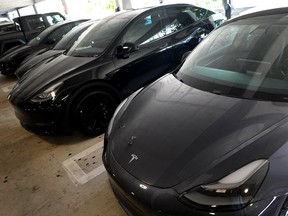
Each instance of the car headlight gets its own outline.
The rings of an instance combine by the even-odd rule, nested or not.
[[[57,92],[63,83],[64,82],[60,82],[58,83],[54,85],[53,85],[42,92],[34,96],[30,101],[37,103],[44,102],[52,99],[53,100],[55,99],[56,95]]]
[[[129,105],[132,100],[143,88],[141,88],[139,89],[132,94],[127,98],[120,103],[116,109],[113,115],[113,116],[110,121],[106,132],[106,135],[109,136],[112,130],[114,123],[116,117],[119,112],[122,108],[122,107],[126,107],[125,108]]]
[[[192,207],[207,211],[215,212],[220,211],[229,211],[238,210],[244,208],[251,200],[254,196],[258,190],[264,179],[266,175],[268,170],[269,164],[267,160],[261,159],[262,160],[257,160],[250,163],[214,183],[199,186],[188,191],[181,195],[179,199],[183,203]]]

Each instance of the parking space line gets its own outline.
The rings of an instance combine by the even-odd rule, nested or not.
[[[105,168],[103,164],[102,163],[96,166],[90,166],[94,169],[91,170],[91,169],[87,171],[83,166],[81,168],[81,163],[83,163],[84,159],[86,164],[89,164],[89,160],[93,159],[93,160],[97,159],[95,155],[100,153],[101,152],[102,154],[103,141],[99,142],[87,149],[62,162],[63,167],[65,171],[66,171],[69,178],[76,186],[85,184],[86,183],[92,179],[96,177],[102,173],[105,172]],[[91,160],[90,162],[91,165],[96,164],[95,162],[91,163]]]

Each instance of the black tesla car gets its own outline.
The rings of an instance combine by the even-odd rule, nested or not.
[[[50,59],[55,57],[61,54],[65,51],[69,49],[84,31],[91,25],[97,21],[92,20],[82,23],[75,27],[65,35],[63,37],[52,49],[48,50],[44,49],[45,50],[40,50],[37,52],[35,52],[24,59],[16,70],[15,73],[16,77],[19,79],[28,71],[33,67],[37,66],[45,61],[49,61]]]
[[[86,134],[97,135],[104,132],[115,109],[120,101],[139,88],[151,82],[171,70],[175,69],[181,62],[182,55],[186,52],[193,49],[207,34],[223,21],[222,17],[219,17],[211,11],[188,4],[173,4],[158,7],[133,10],[117,13],[102,20],[91,26],[67,52],[31,70],[19,80],[9,96],[10,101],[14,107],[16,115],[25,128],[39,134],[48,134],[60,132],[71,132],[74,125]]]
[[[135,92],[119,105],[110,123],[105,137],[104,146],[103,161],[109,174],[113,191],[128,215],[143,216],[151,215],[180,216],[188,215],[199,216],[283,216],[288,214],[288,132],[288,8],[260,12],[236,18],[225,23],[212,33],[192,51],[180,69],[170,74],[165,75],[150,85]]]
[[[83,20],[69,21],[61,22],[47,28],[34,38],[24,45],[20,45],[10,49],[4,53],[2,55],[0,59],[0,74],[10,76],[15,76],[15,72],[18,67],[23,60],[30,55],[41,50],[44,51],[53,48],[54,45],[67,33],[74,27],[83,22],[87,21],[87,19],[81,19]]]

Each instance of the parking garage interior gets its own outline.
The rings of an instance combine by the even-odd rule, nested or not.
[[[17,81],[16,78],[0,75],[0,215],[15,216],[44,216],[48,215],[61,216],[122,216],[126,215],[115,198],[109,184],[108,177],[102,162],[102,155],[104,134],[96,137],[88,137],[78,132],[68,136],[42,136],[36,135],[24,129],[19,123],[7,98]],[[156,5],[180,1],[151,0],[143,1],[133,0],[100,1],[88,1],[82,4],[80,0],[26,0],[8,1],[0,0],[0,8],[1,18],[11,20],[16,17],[25,15],[50,12],[55,9],[71,19],[80,18],[98,19],[119,10]],[[260,5],[263,1],[247,1],[247,5],[241,1],[192,0],[187,2],[207,7],[220,12],[229,17],[236,15],[245,10]],[[228,16],[227,4],[232,12]]]

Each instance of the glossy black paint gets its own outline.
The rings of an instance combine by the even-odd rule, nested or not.
[[[25,58],[15,72],[15,74],[19,80],[28,70],[29,70],[33,67],[39,65],[45,61],[49,61],[50,58],[56,57],[61,54],[66,50],[69,49],[82,33],[91,25],[97,21],[87,21],[75,27],[64,36],[52,49],[47,51],[47,49],[41,50],[28,56],[29,57]]]
[[[50,27],[45,30],[47,33],[45,38],[41,39],[42,40],[40,44],[34,45],[30,45],[29,42],[26,44],[17,46],[3,53],[0,59],[0,73],[4,75],[11,76],[15,76],[15,72],[17,68],[18,68],[22,61],[30,55],[40,51],[41,52],[43,52],[53,48],[56,43],[62,38],[60,37],[56,37],[58,38],[52,41],[51,42],[50,35],[61,29],[66,29],[62,31],[64,35],[66,33],[74,27],[82,22],[88,21],[86,20],[79,20],[75,21],[68,21],[59,23]]]
[[[288,159],[287,155],[288,149],[288,103],[266,100],[250,100],[242,98],[226,96],[201,90],[187,84],[177,77],[177,70],[174,74],[167,74],[142,90],[130,96],[113,120],[112,129],[107,131],[104,143],[103,162],[108,172],[112,188],[118,200],[128,215],[142,216],[151,215],[181,216],[185,215],[206,216],[210,215],[223,216],[282,216],[287,214],[288,175],[287,170]],[[269,169],[260,188],[249,204],[237,211],[212,211],[195,206],[191,207],[180,198],[191,189],[217,181],[254,160],[267,159],[269,163]],[[268,11],[234,19],[235,20],[274,14],[284,14],[285,20],[288,13],[288,8],[278,10]],[[222,26],[217,31],[221,31]]]
[[[176,68],[181,62],[182,55],[187,51],[192,50],[200,41],[199,35],[193,38],[199,28],[206,29],[208,32],[214,29],[216,25],[222,22],[222,18],[219,20],[213,20],[213,17],[205,18],[170,35],[140,46],[138,50],[127,53],[125,58],[119,58],[115,54],[117,48],[123,45],[121,41],[122,37],[139,16],[143,16],[155,10],[163,10],[181,7],[193,7],[195,6],[184,4],[172,5],[162,6],[155,8],[128,11],[123,13],[118,13],[111,17],[105,18],[108,20],[113,19],[117,19],[122,22],[126,20],[125,26],[114,38],[112,42],[100,56],[94,57],[86,57],[70,56],[63,54],[48,61],[30,70],[28,74],[23,76],[19,81],[10,95],[9,99],[13,106],[17,117],[25,128],[39,134],[49,134],[57,132],[71,132],[72,128],[75,123],[75,108],[79,100],[79,96],[92,93],[96,91],[103,91],[112,96],[117,103],[139,88],[153,81],[168,72]],[[54,84],[59,82],[63,82],[54,101],[48,101],[41,103],[34,103],[30,101],[34,96]],[[86,31],[97,31],[97,25],[91,27]],[[107,127],[104,124],[102,131]],[[103,23],[107,21],[104,18]],[[214,13],[209,12],[210,15]]]

